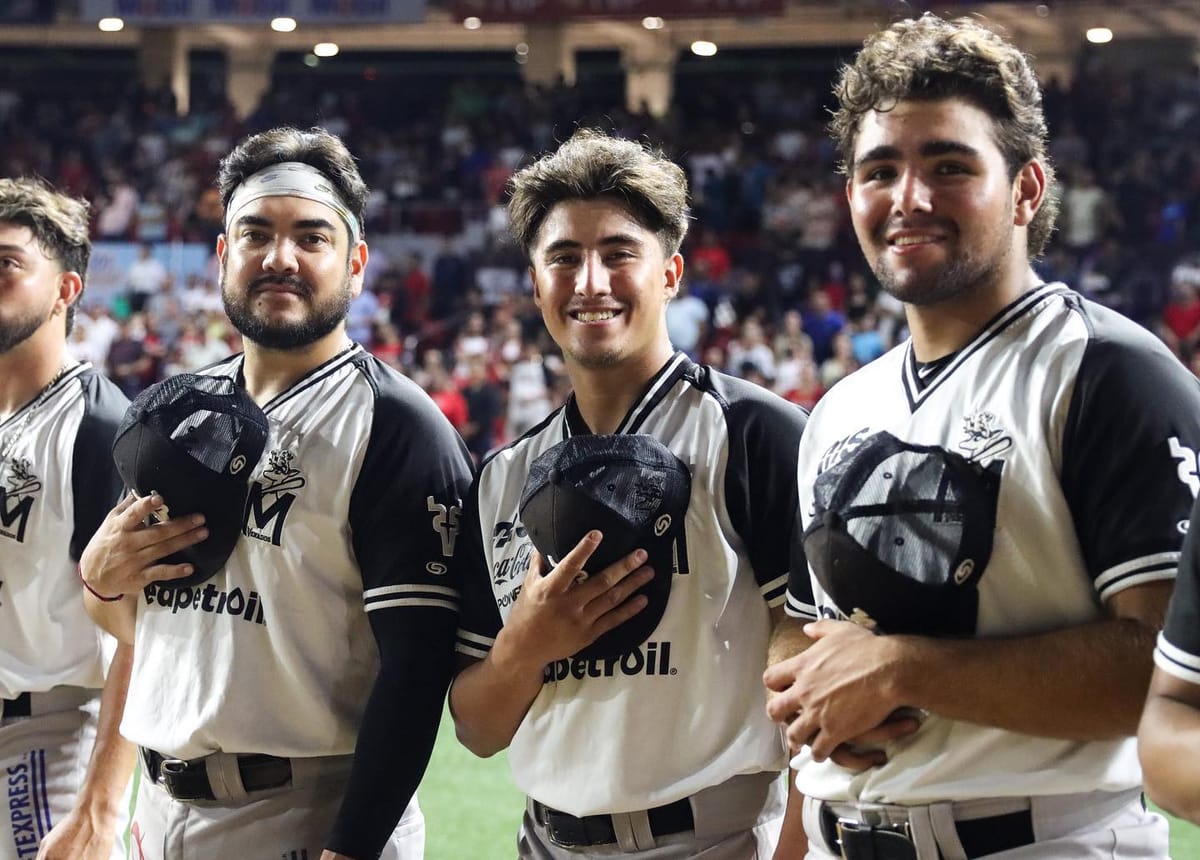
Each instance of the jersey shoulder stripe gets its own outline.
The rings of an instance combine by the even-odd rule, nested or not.
[[[1154,663],[1166,673],[1195,685],[1200,685],[1200,657],[1192,654],[1177,647],[1168,641],[1164,633],[1160,632],[1158,636],[1154,656]]]

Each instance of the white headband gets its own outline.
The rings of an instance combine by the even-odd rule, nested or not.
[[[268,166],[244,180],[235,190],[227,207],[225,223],[228,231],[237,212],[252,201],[269,196],[293,196],[316,201],[332,209],[348,227],[352,247],[359,241],[361,234],[357,217],[352,213],[326,175],[311,165],[299,162],[283,162]]]

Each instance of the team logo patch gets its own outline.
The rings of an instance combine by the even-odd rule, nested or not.
[[[10,461],[4,487],[0,485],[0,535],[20,542],[24,542],[28,521],[37,495],[41,490],[43,485],[39,477],[32,473],[32,463],[27,458],[15,458]]]
[[[246,506],[246,513],[243,531],[245,535],[277,546],[281,545],[284,525],[289,512],[297,497],[296,492],[306,485],[306,478],[294,464],[296,454],[283,448],[269,452],[267,467],[260,478],[251,483]]]
[[[1177,468],[1177,477],[1189,490],[1194,498],[1200,495],[1200,458],[1195,450],[1181,443],[1178,437],[1172,436],[1167,440],[1170,454],[1172,458],[1178,461]]]
[[[965,417],[963,421],[963,435],[957,446],[966,456],[966,460],[984,465],[1010,450],[1013,445],[1013,439],[999,424],[997,417],[993,413],[982,411]]]

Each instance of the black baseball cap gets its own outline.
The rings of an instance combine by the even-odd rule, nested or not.
[[[249,481],[266,447],[269,431],[268,419],[245,391],[230,378],[181,373],[143,391],[128,408],[115,436],[113,455],[120,477],[138,497],[157,492],[164,500],[164,509],[154,515],[159,521],[195,513],[204,514],[209,535],[204,541],[162,559],[162,564],[192,563],[195,572],[170,584],[189,586],[207,580],[220,570],[232,552],[243,527]]]
[[[655,576],[635,593],[647,595],[648,605],[626,622],[606,633],[574,656],[586,658],[617,657],[629,653],[649,638],[664,614],[676,565],[676,537],[682,532],[691,492],[691,475],[686,465],[658,440],[647,435],[576,435],[548,449],[533,462],[520,501],[520,519],[536,548],[553,567],[592,529],[599,529],[604,537],[584,566],[588,574],[595,574],[639,548],[645,549]]]
[[[874,434],[816,478],[810,523],[802,537],[804,554],[822,588],[849,619],[881,632],[955,636],[972,635],[977,628],[978,585],[991,555],[1000,482],[1000,461],[986,467],[941,447],[910,445],[885,432]]]

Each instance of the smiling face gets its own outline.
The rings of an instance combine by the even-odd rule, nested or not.
[[[992,119],[986,112],[961,98],[925,101],[900,101],[891,111],[866,113],[858,130],[847,189],[854,228],[866,258],[885,290],[908,304],[923,306],[1015,287],[1028,269],[1026,229],[1044,192],[1044,177],[1037,161],[1025,165],[1014,180],[995,141]]]
[[[237,213],[227,233],[218,238],[217,251],[222,263],[221,288],[225,309],[235,327],[246,337],[263,348],[283,350],[302,349],[335,332],[346,317],[351,300],[360,293],[367,256],[366,244],[360,242],[348,252],[349,232],[337,215],[322,203],[298,197],[274,196],[251,201]]]
[[[682,258],[677,254],[667,257],[656,235],[638,222],[618,203],[604,199],[566,201],[556,205],[544,219],[531,252],[534,297],[552,337],[562,350],[569,367],[592,371],[623,366],[649,379],[673,352],[666,330],[665,305],[675,295],[682,272]]]

